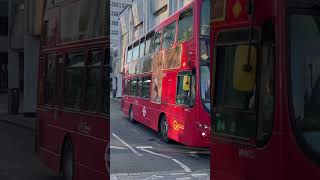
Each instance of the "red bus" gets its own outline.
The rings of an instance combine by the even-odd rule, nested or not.
[[[128,115],[131,121],[137,121],[159,132],[163,140],[167,142],[173,140],[188,146],[199,147],[209,147],[210,139],[210,87],[209,57],[210,13],[209,0],[193,0],[144,35],[128,45],[123,79],[124,88],[121,108],[124,114]]]
[[[213,48],[212,75],[213,84],[212,89],[212,114],[211,179],[220,180],[277,180],[284,179],[297,180],[306,179],[313,180],[320,179],[320,59],[320,0],[269,0],[216,0],[212,7],[211,31]]]
[[[106,17],[105,17],[107,5],[105,0],[97,0],[93,2],[90,0],[66,0],[54,1],[48,0],[45,4],[42,30],[40,54],[38,83],[37,130],[37,153],[44,164],[58,173],[62,174],[65,180],[107,179],[108,175],[105,159],[106,148],[109,141],[109,87],[107,67],[109,66],[108,39],[106,31]]]

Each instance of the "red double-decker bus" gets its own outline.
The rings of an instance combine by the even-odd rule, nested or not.
[[[220,180],[277,180],[284,179],[297,180],[306,179],[313,180],[320,179],[320,58],[320,0],[269,0],[216,0],[212,7],[211,31],[213,48],[212,75],[213,84],[212,89],[212,121],[211,172],[211,179]]]
[[[128,115],[131,121],[137,121],[159,132],[163,140],[167,142],[173,140],[188,146],[201,147],[208,147],[210,142],[210,87],[209,55],[210,39],[210,9],[210,0],[193,0],[147,33],[129,44],[127,48],[126,61],[124,66],[123,87],[123,95],[121,107],[124,114]]]
[[[109,87],[107,67],[109,62],[108,39],[106,31],[106,25],[107,21],[106,17],[107,1],[103,0],[58,0],[54,1],[48,0],[45,4],[43,17],[38,80],[37,134],[37,151],[40,158],[48,167],[57,172],[62,174],[65,180],[108,179],[107,169],[108,167],[105,159],[106,151],[106,147],[109,141]]]

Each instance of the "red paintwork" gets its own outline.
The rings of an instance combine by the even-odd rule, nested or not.
[[[157,31],[176,20],[177,22],[179,19],[179,14],[188,8],[192,6],[194,7],[194,32],[192,40],[181,44],[182,48],[181,61],[181,68],[170,70],[163,70],[164,76],[162,80],[162,95],[161,104],[150,103],[150,99],[146,99],[134,97],[123,94],[121,108],[124,114],[128,115],[130,106],[131,104],[133,107],[133,112],[135,120],[151,128],[156,131],[158,131],[159,121],[162,115],[166,116],[169,126],[169,137],[174,140],[188,146],[201,147],[209,147],[210,141],[210,131],[199,129],[197,123],[200,121],[206,124],[210,127],[210,115],[204,108],[200,98],[200,86],[198,82],[200,75],[199,70],[200,46],[199,42],[200,34],[199,36],[200,26],[200,11],[202,0],[193,0],[191,3],[168,18],[158,25],[154,30]],[[183,67],[183,63],[187,63],[188,55],[191,60],[191,67],[196,67],[196,77],[197,81],[196,90],[196,101],[193,107],[178,105],[175,103],[176,99],[176,94],[177,74],[183,70],[191,70],[190,67]],[[177,120],[180,124],[184,125],[184,130],[175,131],[173,127],[173,120]],[[124,65],[124,78],[139,77],[146,75],[128,75],[128,65]],[[146,117],[144,117],[142,111],[144,105],[147,112]],[[204,138],[201,136],[201,132],[205,132],[208,136]],[[163,49],[159,53],[165,53]],[[192,51],[192,55],[188,54]],[[177,43],[173,46],[177,46]]]
[[[63,44],[59,44],[58,31],[59,27],[57,22],[56,26],[48,30],[53,32],[52,39],[45,45],[42,44],[40,54],[38,80],[37,134],[37,148],[38,154],[42,162],[46,164],[51,169],[59,173],[61,172],[61,161],[63,145],[67,137],[71,140],[73,146],[75,162],[75,180],[103,179],[109,179],[107,172],[105,158],[106,148],[110,138],[109,132],[109,114],[102,113],[102,109],[97,113],[91,113],[77,110],[65,109],[63,106],[63,99],[58,97],[56,99],[55,105],[44,105],[44,87],[46,70],[47,65],[46,60],[47,53],[56,53],[65,57],[66,52],[81,50],[87,53],[92,49],[98,48],[105,51],[107,47],[108,41],[107,37]],[[44,13],[44,20],[53,19],[59,19],[59,7]],[[90,128],[87,132],[80,131],[79,127],[81,123],[86,123],[86,126]],[[58,85],[60,90],[63,89],[63,78],[61,80]],[[63,69],[60,72],[63,77]],[[58,65],[57,68],[62,67],[62,65]]]
[[[286,26],[287,22],[286,17],[287,10],[286,1],[279,1],[275,0],[271,1],[255,0],[256,7],[255,26],[260,26],[265,19],[270,19],[275,23],[276,41],[276,51],[275,64],[276,70],[275,93],[275,103],[274,122],[272,135],[268,143],[262,148],[256,148],[255,146],[242,144],[232,140],[212,135],[211,158],[211,179],[218,180],[285,180],[283,179],[298,180],[305,179],[312,180],[316,180],[320,179],[320,167],[306,157],[305,153],[301,149],[293,132],[289,109],[287,62],[287,30]],[[231,12],[228,12],[225,22],[212,23],[212,35],[216,34],[218,31],[228,29],[243,27],[248,27],[249,23],[248,19],[244,21],[243,17],[238,21],[232,17]],[[239,150],[246,150],[252,152],[255,158],[246,158],[239,155]],[[215,43],[212,37],[211,44]]]

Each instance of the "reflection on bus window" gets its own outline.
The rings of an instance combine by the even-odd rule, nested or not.
[[[48,54],[47,63],[47,68],[45,88],[45,103],[48,104],[53,105],[54,98],[55,94],[56,82],[56,55],[54,54]]]
[[[130,46],[129,48],[128,46],[127,59],[127,63],[129,63],[132,59],[132,46]]]
[[[129,93],[133,96],[136,96],[137,91],[137,87],[138,83],[137,85],[137,79],[136,78],[132,80],[131,83],[131,88],[130,89],[131,93]]]
[[[151,33],[146,36],[145,54],[147,54],[145,55],[152,53],[153,53],[153,44],[154,36],[154,32]]]
[[[143,38],[142,37],[140,44],[140,54],[139,52],[140,56],[140,57],[144,57],[145,53],[144,54],[145,50],[145,41],[144,43],[145,39]]]
[[[181,42],[190,40],[193,34],[193,11],[191,8],[180,14],[179,20],[178,31],[178,41]]]
[[[191,77],[190,73],[187,73],[185,72],[178,75],[177,87],[177,91],[176,100],[177,104],[190,105],[191,95],[190,93],[191,89],[190,90],[191,84]]]
[[[92,112],[96,111],[97,103],[97,92],[99,85],[100,80],[101,82],[101,71],[102,55],[102,51],[92,51],[90,52],[89,53],[89,60],[87,68],[87,76],[86,91],[84,105],[85,110],[92,111]]]
[[[162,46],[164,50],[165,49],[169,48],[173,45],[175,38],[176,22],[174,22],[172,23],[166,27],[164,28],[163,35],[163,42]]]
[[[135,60],[139,58],[139,41],[135,43],[134,42],[133,51],[132,60]]]
[[[157,32],[155,36],[154,47],[154,51],[156,52],[160,50],[161,48],[161,31],[160,31],[158,32]]]
[[[291,69],[291,80],[290,84],[292,85],[291,90],[292,99],[295,123],[296,127],[305,141],[318,156],[320,155],[320,78],[320,53],[319,49],[320,45],[320,16],[304,15],[291,15],[290,20],[290,51],[291,63],[290,61]]]
[[[256,64],[254,58],[250,58],[252,62],[247,63],[247,58],[248,48],[236,45],[228,46],[218,47],[217,52],[217,70],[218,74],[217,85],[217,106],[240,108],[238,109],[250,109],[250,100],[254,103],[255,95],[255,74]],[[243,69],[247,65],[252,68],[249,73]],[[252,47],[252,52],[254,52],[254,47]]]
[[[81,98],[83,83],[82,84],[84,77],[84,65],[85,55],[82,53],[70,53],[72,54],[68,54],[67,59],[68,62],[65,71],[65,84],[64,82],[65,87],[64,102],[64,106],[68,108],[79,109],[80,107]]]
[[[150,98],[150,94],[151,82],[151,77],[145,77],[143,78],[142,91],[142,97],[146,98]]]
[[[202,36],[210,36],[210,11],[211,7],[210,2],[212,0],[204,0],[202,5],[201,8],[201,30],[200,28],[201,32],[200,31],[201,35]]]

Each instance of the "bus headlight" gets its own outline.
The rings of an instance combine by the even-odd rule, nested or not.
[[[209,130],[210,130],[210,128],[207,124],[200,122],[199,122],[198,126],[200,129]]]

